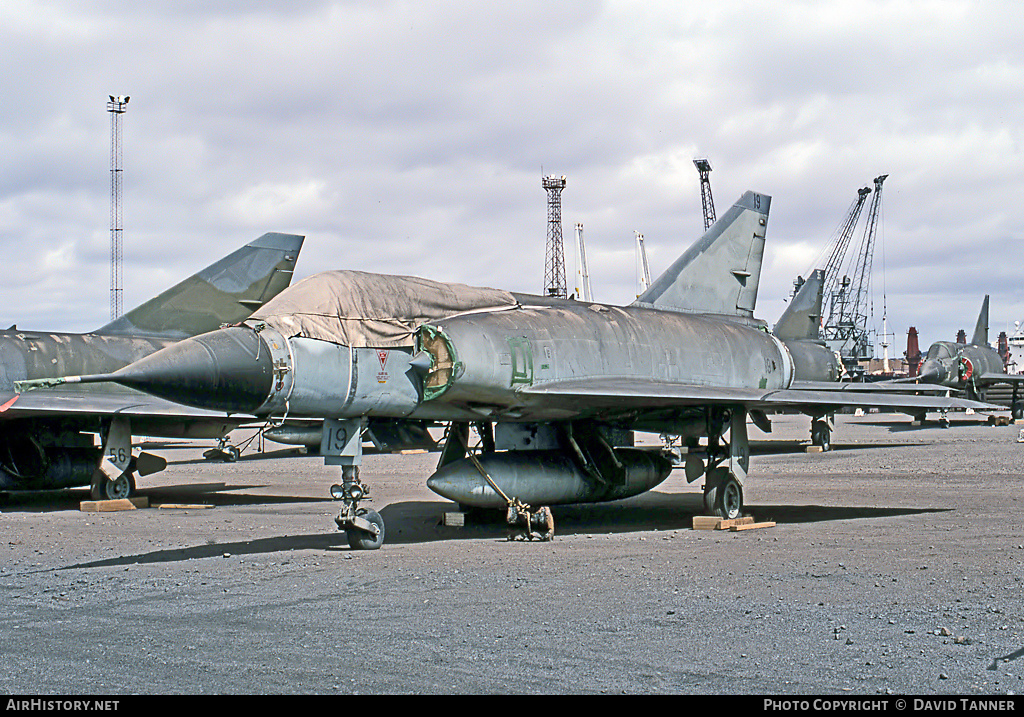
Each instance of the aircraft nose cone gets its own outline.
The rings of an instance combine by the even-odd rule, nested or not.
[[[936,383],[940,384],[948,378],[948,373],[941,361],[934,359],[927,359],[922,363],[918,377],[919,380],[924,383]]]
[[[164,348],[117,371],[114,375],[119,383],[171,401],[199,408],[236,413],[252,413],[265,401],[272,388],[273,370],[270,352],[260,336],[247,326],[221,329],[184,340]]]

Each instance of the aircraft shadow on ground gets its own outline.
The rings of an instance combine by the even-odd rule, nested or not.
[[[82,569],[179,562],[208,558],[221,558],[225,555],[240,556],[268,555],[278,553],[286,553],[298,550],[313,550],[322,551],[343,546],[348,549],[347,537],[342,531],[332,533],[269,537],[245,541],[224,542],[177,548],[171,548],[133,555],[122,556],[65,566],[56,570]]]
[[[673,494],[652,492],[636,498],[612,503],[554,507],[555,536],[609,534],[643,531],[692,530],[693,516],[704,515],[703,498],[701,494]],[[387,543],[415,543],[493,537],[506,540],[509,528],[504,521],[504,513],[497,511],[468,514],[465,527],[447,527],[438,525],[443,512],[456,510],[454,504],[427,502],[392,503],[380,511],[388,526]],[[948,511],[952,509],[881,507],[798,505],[765,505],[756,504],[746,506],[745,513],[752,515],[758,522],[774,521],[779,525],[906,516]]]
[[[1022,648],[1006,655],[994,658],[993,662],[985,669],[992,671],[997,670],[999,662],[1009,662],[1018,659],[1024,655],[1024,648]]]
[[[308,503],[333,502],[329,495],[322,498],[303,496],[278,496],[248,493],[237,494],[233,491],[255,491],[264,487],[260,484],[249,484],[202,483],[152,487],[139,490],[136,495],[149,498],[151,508],[157,508],[162,504],[174,503],[183,504],[193,503],[215,507],[220,506],[273,505]],[[5,512],[43,513],[78,510],[80,502],[91,500],[88,488],[51,491],[13,492],[6,494],[2,505]]]
[[[924,426],[914,425],[910,422],[888,419],[880,419],[870,420],[858,419],[858,425],[883,427],[892,433],[910,433],[925,430],[938,429],[954,431],[958,428],[990,426],[987,418],[977,419],[967,419],[953,418],[949,427],[944,428],[940,426],[938,419],[929,419]]]
[[[703,514],[702,496],[698,494],[671,494],[652,492],[639,498],[615,503],[555,507],[556,536],[610,534],[645,531],[691,530],[693,516]],[[385,552],[388,545],[416,544],[474,539],[508,540],[509,528],[498,510],[470,516],[465,527],[447,527],[439,524],[443,513],[455,509],[454,504],[431,501],[409,501],[386,505],[380,512],[386,523]],[[141,564],[165,563],[231,556],[267,555],[300,550],[349,550],[346,533],[325,526],[323,533],[273,537],[172,548],[69,565],[58,570],[118,567]],[[906,516],[947,511],[941,508],[843,507],[808,505],[751,505],[747,511],[759,521],[775,520],[779,525]]]
[[[766,441],[750,441],[750,452],[751,456],[766,455],[791,454],[805,454],[810,443],[806,441],[764,440]],[[830,451],[835,452],[899,447],[900,448],[925,446],[929,444],[921,442],[900,442],[899,444],[889,443],[832,443]]]
[[[318,453],[305,451],[298,448],[287,448],[283,449],[261,452],[255,451],[241,454],[237,461],[230,461],[223,458],[207,458],[203,456],[178,460],[166,456],[169,465],[181,466],[194,465],[208,465],[212,466],[223,465],[230,465],[235,463],[270,460],[292,459],[304,457],[319,457]]]

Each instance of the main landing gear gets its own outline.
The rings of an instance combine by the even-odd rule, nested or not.
[[[813,446],[817,446],[821,448],[823,452],[827,452],[831,450],[831,434],[833,422],[831,416],[817,418],[812,418],[811,425],[811,442]]]
[[[734,476],[729,475],[728,470],[724,468],[715,468],[707,477],[704,489],[704,504],[706,513],[726,519],[734,519],[742,516],[743,504],[743,487]]]
[[[133,471],[129,468],[122,473],[119,477],[113,480],[108,479],[101,471],[97,470],[93,477],[90,493],[91,499],[95,501],[125,499],[130,497],[135,493],[136,483]]]
[[[105,428],[100,461],[92,476],[91,497],[95,500],[112,500],[129,498],[134,492],[136,487],[133,471],[135,467],[132,451],[130,420],[123,416],[115,416]]]
[[[744,504],[743,485],[749,466],[749,445],[746,429],[746,411],[740,407],[729,410],[715,409],[709,412],[707,418],[708,444],[708,464],[705,472],[704,505],[706,513],[726,519],[734,519],[742,516]],[[729,434],[728,443],[723,438],[727,423]]]

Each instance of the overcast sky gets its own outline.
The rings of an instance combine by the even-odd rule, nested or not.
[[[0,321],[30,329],[89,331],[109,321],[110,143],[109,95],[131,96],[123,122],[124,303],[127,310],[268,230],[306,234],[298,277],[335,267],[411,275],[542,293],[547,215],[541,174],[566,175],[562,225],[570,274],[574,263],[573,226],[582,221],[595,299],[626,304],[636,296],[635,230],[643,233],[655,277],[704,231],[696,157],[710,158],[712,188],[719,216],[748,188],[774,197],[756,315],[774,324],[796,277],[815,267],[862,186],[887,173],[874,263],[872,323],[880,328],[884,302],[899,355],[911,324],[919,329],[922,346],[973,328],[984,294],[991,294],[991,339],[1024,318],[1019,197],[1023,197],[1024,4],[1015,1],[825,2],[532,2],[320,2],[5,0],[0,5],[0,43],[7,110],[0,117],[0,235],[5,261]],[[866,209],[853,241],[861,240]]]

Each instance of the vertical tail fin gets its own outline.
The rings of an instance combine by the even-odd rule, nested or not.
[[[989,346],[988,336],[989,324],[989,295],[985,295],[974,333],[971,343],[975,345],[985,346]]]
[[[707,313],[752,317],[756,299],[763,255],[766,229],[771,197],[748,191],[720,218],[635,301],[634,305],[682,312]]]
[[[214,330],[225,324],[232,324],[241,321],[289,285],[304,237],[290,234],[267,233],[94,332],[115,335],[138,335],[183,338]]]
[[[818,340],[822,309],[824,270],[818,269],[813,271],[792,299],[775,326],[773,332],[776,337],[782,340]]]

